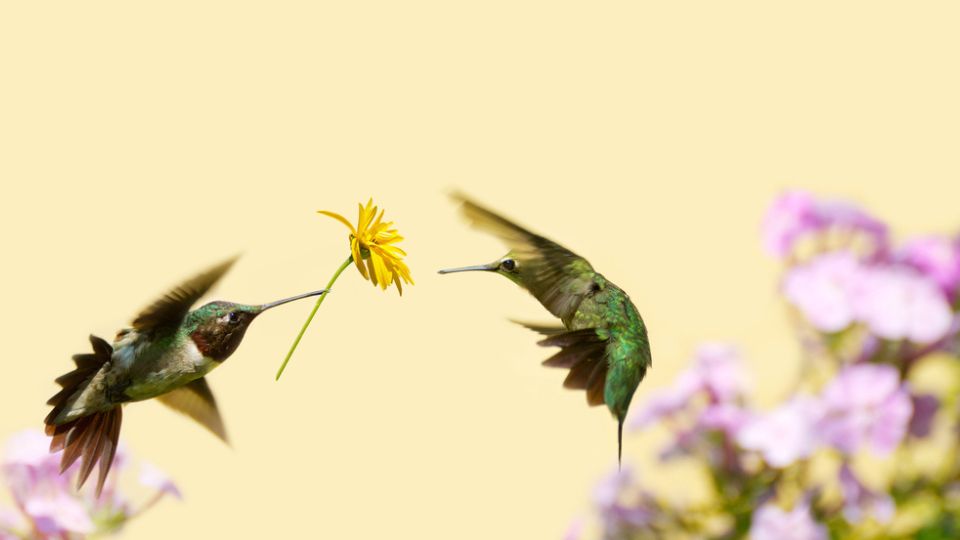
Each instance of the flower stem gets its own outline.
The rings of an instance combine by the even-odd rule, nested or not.
[[[286,366],[300,342],[307,328],[312,321],[320,306],[327,296],[334,283],[345,269],[353,262],[353,258],[351,254],[340,266],[333,275],[326,286],[328,292],[319,296],[313,308],[298,334],[281,365],[276,375],[275,380],[279,380]]]

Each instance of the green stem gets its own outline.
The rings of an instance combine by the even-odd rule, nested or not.
[[[333,285],[340,275],[353,261],[352,254],[343,262],[330,279],[326,287],[328,292],[319,296],[311,312],[299,332],[281,365],[276,375],[275,381],[279,379],[293,354],[300,342],[307,328],[310,324],[322,303],[328,295]]]

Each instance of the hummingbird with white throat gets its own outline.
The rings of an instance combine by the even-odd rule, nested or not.
[[[217,265],[174,288],[139,313],[129,328],[120,330],[112,344],[96,336],[89,336],[93,352],[73,356],[76,368],[55,380],[63,388],[47,402],[54,407],[45,418],[45,432],[52,437],[50,452],[62,451],[61,473],[82,457],[77,488],[87,480],[96,462],[100,464],[96,492],[99,497],[116,452],[124,404],[154,398],[198,422],[226,442],[226,432],[216,402],[205,376],[232,355],[240,344],[250,323],[265,310],[300,299],[324,294],[327,290],[319,290],[260,305],[213,301],[191,311],[191,307],[229,270],[237,258],[232,258]]]

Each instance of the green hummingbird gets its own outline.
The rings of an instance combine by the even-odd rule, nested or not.
[[[322,294],[327,290],[315,291],[260,305],[250,305],[219,301],[210,302],[192,311],[190,309],[228,270],[237,258],[233,258],[217,265],[174,288],[147,307],[132,321],[132,327],[120,331],[111,345],[104,339],[91,335],[92,353],[74,355],[75,369],[55,380],[63,388],[47,402],[54,407],[45,418],[45,432],[52,437],[50,452],[62,450],[61,473],[83,456],[77,487],[82,487],[98,460],[100,464],[96,494],[99,496],[114,458],[121,425],[123,403],[154,398],[198,422],[226,442],[225,428],[205,375],[225,361],[239,346],[250,323],[265,310],[296,300]]]
[[[561,320],[562,326],[548,326],[518,323],[545,336],[539,345],[561,347],[560,351],[543,362],[544,366],[570,369],[564,383],[565,388],[585,390],[588,404],[594,406],[605,404],[618,421],[618,463],[622,455],[622,429],[633,394],[652,363],[650,347],[645,324],[626,292],[595,271],[587,260],[554,242],[530,231],[461,195],[454,195],[467,219],[473,226],[494,234],[507,244],[510,251],[504,256],[490,263],[443,270],[441,274],[470,271],[482,271],[500,274],[528,291],[552,314]]]

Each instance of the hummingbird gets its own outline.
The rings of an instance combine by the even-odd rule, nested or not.
[[[565,388],[585,390],[589,406],[605,405],[617,420],[618,464],[622,457],[622,433],[624,421],[634,392],[652,364],[651,351],[645,324],[626,292],[595,271],[587,260],[551,240],[530,231],[459,194],[452,196],[461,203],[461,209],[471,225],[499,237],[510,248],[507,254],[489,263],[441,270],[441,274],[472,271],[490,272],[501,275],[531,293],[563,325],[541,325],[513,321],[545,336],[538,344],[542,346],[560,347],[560,351],[542,362],[544,366],[570,369],[563,384]]]
[[[327,290],[319,290],[260,305],[213,301],[191,311],[191,307],[226,273],[235,261],[236,256],[215,266],[172,289],[138,314],[129,328],[119,331],[112,344],[94,334],[89,337],[93,352],[73,356],[76,368],[55,380],[63,388],[46,403],[54,407],[45,418],[45,432],[52,437],[50,452],[64,450],[61,462],[61,474],[82,456],[77,489],[84,484],[96,463],[100,464],[96,492],[98,497],[102,490],[116,451],[124,404],[154,398],[198,422],[222,440],[227,441],[226,431],[215,400],[205,376],[235,352],[251,322],[264,311],[300,299],[324,294]]]

